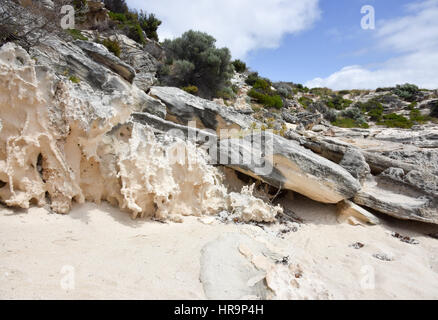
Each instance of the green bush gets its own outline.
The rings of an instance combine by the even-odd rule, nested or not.
[[[421,113],[419,109],[412,109],[410,112],[410,120],[417,123],[422,124],[423,124],[430,120],[428,116],[423,116]]]
[[[257,72],[253,72],[251,73],[250,73],[245,81],[245,83],[251,86],[253,86],[259,78],[259,76]]]
[[[364,103],[360,103],[360,102],[355,105],[358,108],[363,112],[368,114],[369,117],[370,115],[370,120],[376,122],[381,121],[383,114],[384,108],[382,104],[376,100],[372,99]]]
[[[274,95],[272,96],[265,94],[259,92],[253,88],[248,92],[248,96],[249,96],[254,99],[258,102],[269,108],[274,108],[281,109],[283,106],[283,101],[279,95]]]
[[[111,11],[108,13],[111,20],[118,21],[124,24],[128,22],[128,20],[125,13],[119,13],[111,12]]]
[[[392,114],[384,115],[382,120],[377,124],[382,125],[384,125],[390,128],[403,128],[408,129],[412,127],[413,126],[413,122],[405,117],[404,116],[393,113]]]
[[[119,43],[115,40],[111,40],[107,38],[102,41],[102,44],[111,52],[116,56],[120,58],[121,50]]]
[[[146,13],[141,10],[138,14],[138,21],[141,28],[146,34],[149,39],[154,39],[152,40],[158,41],[158,34],[157,32],[158,28],[162,23],[153,13],[149,14]]]
[[[185,86],[190,84],[195,85],[199,88],[199,94],[203,97],[210,98],[225,87],[232,74],[232,69],[230,61],[231,55],[227,48],[217,48],[215,44],[216,40],[211,36],[202,32],[190,30],[180,37],[173,40],[165,40],[162,45],[166,50],[169,57],[173,58],[173,65],[178,61],[185,61],[190,62],[193,66],[193,70],[189,73],[187,73],[183,83],[179,83],[180,77],[174,73],[176,70],[171,68],[170,75],[160,80],[168,85],[180,85]]]
[[[233,67],[234,65],[234,70],[239,73],[242,73],[246,71],[247,69],[246,63],[238,59],[234,60],[232,63]]]
[[[309,90],[310,93],[316,95],[320,96],[324,96],[333,95],[333,91],[331,89],[327,88],[313,88]]]
[[[190,86],[182,87],[181,89],[193,95],[196,95],[198,92],[198,87],[192,85]]]
[[[124,13],[128,12],[128,7],[125,0],[104,0],[105,7],[109,10],[116,13]]]
[[[271,91],[271,87],[272,85],[270,81],[266,79],[260,78],[258,78],[255,83],[254,82],[253,88],[258,90],[266,94],[269,94]]]
[[[146,43],[143,32],[142,28],[141,28],[139,23],[135,23],[137,24],[129,25],[127,28],[127,36],[132,39],[138,43],[143,45]]]
[[[335,109],[338,110],[343,110],[347,108],[351,105],[352,101],[351,100],[343,99],[342,96],[338,95],[335,95],[325,99],[325,102],[329,108]]]
[[[366,123],[366,120],[363,114],[359,108],[355,107],[348,109],[341,112],[341,116],[345,118],[349,118],[355,120],[358,124],[362,124]]]
[[[75,29],[67,29],[66,31],[71,35],[74,40],[82,40],[87,41],[88,39],[87,37],[83,36],[79,30]]]
[[[309,98],[303,96],[298,99],[298,102],[306,109],[307,109],[309,105],[313,102],[313,100]]]
[[[216,93],[216,97],[221,98],[225,100],[230,100],[235,98],[235,94],[232,88],[228,87],[226,87],[220,90]]]
[[[292,99],[294,94],[294,88],[289,84],[285,82],[278,82],[273,84],[274,87],[281,96],[286,99]]]
[[[369,128],[369,125],[366,123],[362,123],[356,121],[356,120],[349,118],[339,117],[334,121],[331,123],[335,126],[346,128]]]
[[[397,85],[394,89],[393,87],[392,92],[401,98],[409,102],[411,102],[415,101],[417,97],[420,92],[419,88],[415,85],[411,84],[406,84],[402,85]]]

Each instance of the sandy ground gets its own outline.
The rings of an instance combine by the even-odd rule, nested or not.
[[[438,232],[438,227],[434,226],[385,218],[382,225],[369,227],[340,224],[336,221],[335,207],[317,203],[299,196],[285,204],[305,221],[294,231],[282,233],[282,225],[267,226],[226,224],[214,219],[202,219],[195,217],[185,217],[184,223],[162,223],[153,221],[131,220],[128,214],[104,204],[98,206],[93,204],[77,205],[68,216],[49,213],[44,207],[21,210],[0,207],[0,299],[207,299],[200,278],[200,261],[202,248],[208,243],[228,233],[248,234],[256,241],[262,240],[276,246],[295,263],[300,265],[304,274],[315,274],[334,299],[438,299],[438,241],[428,236],[429,232]],[[405,243],[390,235],[394,231],[412,237],[419,241],[417,245]],[[372,256],[383,253],[393,261],[382,261]],[[357,250],[350,246],[357,241],[365,245]],[[218,257],[219,262],[227,257]],[[309,298],[319,298],[310,294]]]

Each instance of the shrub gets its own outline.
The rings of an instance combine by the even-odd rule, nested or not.
[[[400,128],[404,128],[408,129],[412,127],[413,126],[413,122],[405,117],[404,116],[393,113],[392,114],[384,115],[382,121],[378,122],[379,125],[384,125],[390,128],[396,128],[396,127]]]
[[[419,109],[412,109],[410,112],[410,120],[414,122],[422,124],[430,120],[428,116],[423,116],[420,111]]]
[[[234,65],[234,70],[239,73],[242,73],[246,71],[247,69],[246,63],[238,59],[234,60],[232,63],[233,67]]]
[[[122,23],[127,23],[128,21],[128,20],[125,13],[117,13],[109,11],[109,16],[112,20],[121,22]]]
[[[287,83],[283,82],[276,82],[278,83],[274,83],[273,85],[279,94],[283,97],[287,99],[292,99],[294,94],[294,88],[292,88],[292,86]]]
[[[104,0],[105,7],[109,10],[116,13],[124,13],[128,12],[128,7],[125,0]]]
[[[393,87],[392,92],[399,96],[401,98],[407,101],[411,102],[415,101],[417,97],[420,92],[419,88],[415,85],[411,84],[405,84],[403,85],[397,85],[394,89]]]
[[[182,87],[181,89],[193,95],[196,95],[198,92],[198,88],[195,86],[191,85],[191,86]]]
[[[87,41],[88,39],[87,37],[83,36],[81,32],[79,30],[75,29],[68,29],[66,30],[74,40],[82,40]]]
[[[245,81],[245,83],[251,86],[253,86],[255,83],[259,78],[259,76],[257,72],[254,72],[250,73]]]
[[[158,28],[162,23],[153,13],[149,14],[149,15],[144,12],[141,10],[138,14],[138,21],[141,28],[146,34],[148,38],[157,41],[159,40],[157,32]]]
[[[327,120],[331,122],[336,120],[337,116],[337,114],[335,110],[331,109],[328,108],[326,104],[322,101],[315,101],[308,106],[307,109],[309,112],[316,113],[316,111],[320,112],[324,117]]]
[[[263,92],[263,93],[267,94],[271,92],[271,86],[272,86],[271,82],[267,79],[262,78],[258,78],[255,83],[254,82],[253,88]]]
[[[339,117],[334,121],[333,120],[332,124],[339,127],[348,128],[354,128],[358,127],[363,128],[369,128],[369,125],[366,123],[360,123],[350,118]]]
[[[121,49],[119,43],[115,40],[111,40],[107,38],[102,41],[102,44],[111,52],[115,55],[115,56],[120,57]]]
[[[174,61],[170,68],[170,73],[173,77],[174,81],[178,84],[185,84],[190,82],[190,78],[195,68],[194,64],[189,61],[185,60],[178,60]]]
[[[307,109],[309,105],[313,102],[313,100],[309,98],[303,96],[298,99],[298,102],[306,109]]]
[[[219,90],[216,94],[216,95],[218,98],[222,98],[226,100],[229,100],[235,98],[235,94],[232,88],[230,87],[224,87],[223,89]]]
[[[383,115],[384,108],[382,104],[376,100],[372,99],[364,103],[357,103],[355,106],[361,110],[362,112],[367,113],[371,120],[377,122],[381,120]]]
[[[328,107],[334,109],[339,110],[343,110],[347,108],[351,105],[352,101],[351,100],[343,99],[342,96],[338,95],[334,95],[334,96],[325,99],[325,101]]]
[[[216,40],[211,36],[205,33],[191,30],[179,37],[173,40],[165,40],[163,45],[169,55],[173,60],[174,65],[178,60],[190,62],[193,67],[192,71],[187,73],[184,85],[190,84],[195,85],[199,88],[199,94],[204,97],[209,98],[213,96],[217,92],[225,87],[226,82],[230,79],[232,70],[230,61],[231,57],[229,50],[226,48],[216,48]],[[175,79],[178,79],[178,75],[171,72],[171,75],[161,80],[169,85],[173,85]]]
[[[331,89],[327,88],[313,88],[309,90],[310,93],[315,95],[322,96],[332,95],[333,93],[333,91]]]
[[[135,24],[128,26],[127,27],[127,36],[137,42],[143,45],[146,43],[143,32],[142,28],[141,28],[139,23],[135,23]]]
[[[269,108],[274,108],[281,109],[283,106],[283,101],[279,95],[275,95],[271,96],[266,94],[261,93],[257,91],[253,88],[248,92],[248,96],[252,97],[254,99],[258,102]]]
[[[355,107],[348,109],[341,112],[341,116],[345,118],[349,118],[354,120],[360,125],[365,124],[366,122],[366,121],[363,114],[359,108]]]

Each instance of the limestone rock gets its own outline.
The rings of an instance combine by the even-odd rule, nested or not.
[[[345,199],[352,198],[361,187],[358,181],[342,167],[282,137],[267,132],[263,133],[254,132],[242,138],[232,138],[220,141],[220,147],[221,163],[241,172],[272,185],[297,192],[317,201],[325,203],[337,203]]]
[[[226,207],[226,190],[220,183],[220,177],[215,168],[208,166],[201,153],[193,151],[194,145],[173,139],[166,144],[155,139],[151,129],[136,123],[125,123],[132,113],[143,106],[145,93],[134,86],[126,86],[126,91],[117,91],[112,94],[96,91],[85,82],[74,84],[42,69],[35,69],[35,63],[23,49],[9,43],[0,48],[0,99],[1,112],[0,151],[0,200],[7,205],[27,208],[32,204],[42,205],[49,204],[56,213],[68,213],[73,202],[93,201],[98,203],[103,200],[130,211],[135,216],[140,215],[165,219],[176,214],[210,214]],[[167,156],[175,148],[186,152],[190,164],[171,160]]]
[[[162,101],[167,107],[167,115],[166,119],[180,124],[187,125],[189,121],[195,121],[198,128],[206,128],[214,130],[219,134],[220,129],[240,129],[249,128],[253,120],[250,118],[231,109],[221,107],[221,106],[208,100],[196,97],[180,89],[172,87],[151,87],[149,94]]]
[[[344,200],[337,205],[338,221],[342,223],[349,220],[352,217],[364,223],[375,225],[380,224],[380,220],[374,215],[368,211],[361,207],[348,200]]]
[[[297,114],[292,114],[288,112],[283,112],[282,115],[284,120],[289,123],[294,124],[301,124],[306,130],[310,130],[316,125],[320,124],[323,119],[322,115],[318,113],[303,112],[295,113]]]
[[[360,188],[359,182],[355,179],[342,167],[321,157],[282,137],[268,133],[252,132],[246,132],[246,136],[242,138],[229,138],[219,139],[214,133],[173,123],[144,113],[133,113],[133,120],[150,125],[161,131],[167,131],[186,139],[190,137],[190,142],[202,145],[210,157],[208,162],[226,166],[276,187],[295,191],[317,201],[328,203],[337,203],[342,200],[352,198]]]
[[[240,193],[230,193],[229,199],[230,203],[229,207],[232,208],[232,215],[237,217],[238,220],[246,222],[252,221],[263,222],[274,222],[277,215],[283,213],[283,210],[280,206],[274,207],[267,204],[262,200],[254,197],[253,195],[254,185],[249,187],[245,185]]]
[[[48,69],[53,73],[67,76],[65,77],[74,76],[90,85],[92,89],[104,91],[107,94],[129,90],[129,83],[125,81],[116,73],[94,61],[77,46],[72,43],[63,42],[60,38],[54,36],[47,39],[42,43],[32,48],[30,52],[33,58],[37,61],[36,68]]]
[[[361,181],[362,181],[369,175],[371,171],[369,166],[365,160],[365,158],[361,152],[357,149],[353,148],[348,148],[344,154],[344,156],[339,165],[346,169],[352,176]]]
[[[436,177],[433,187],[433,181],[426,185],[419,184],[415,185],[405,175],[403,169],[392,169],[376,177],[371,178],[363,185],[363,189],[359,191],[354,198],[354,202],[400,219],[418,221],[438,224],[438,204],[437,193],[433,194],[425,192],[427,190],[436,190]]]
[[[157,82],[156,73],[158,69],[159,61],[144,48],[139,44],[133,40],[122,34],[117,33],[110,36],[110,39],[118,42],[121,49],[120,59],[134,68],[136,74],[133,82],[142,90],[146,91]]]
[[[93,60],[102,65],[104,65],[121,76],[126,80],[132,83],[135,76],[135,70],[129,65],[125,63],[120,59],[110,52],[108,50],[105,46],[91,41],[76,40],[74,43],[90,56]]]

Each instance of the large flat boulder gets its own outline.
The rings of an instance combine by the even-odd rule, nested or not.
[[[412,220],[430,223],[438,224],[438,178],[433,175],[429,175],[425,172],[411,171],[406,174],[401,168],[390,168],[378,176],[370,179],[365,183],[362,190],[358,192],[354,199],[355,203],[371,208],[375,210],[403,220]]]
[[[255,120],[247,116],[241,114],[233,109],[222,106],[211,101],[194,96],[178,88],[172,87],[151,87],[149,94],[154,97],[162,101],[167,107],[167,115],[166,119],[180,124],[187,125],[189,121],[195,121],[197,127],[202,129],[206,128],[214,130],[219,134],[220,129],[242,129],[249,128]]]
[[[210,163],[226,166],[276,187],[297,192],[317,201],[325,203],[337,203],[343,200],[353,198],[361,187],[359,182],[346,170],[340,166],[300,146],[294,142],[268,132],[246,131],[242,137],[231,137],[220,139],[211,132],[185,126],[161,119],[155,116],[145,113],[135,113],[131,116],[134,121],[149,125],[161,131],[178,135],[183,138],[194,139],[197,145],[201,145],[210,154]]]
[[[361,188],[360,183],[346,170],[340,166],[284,138],[268,132],[254,132],[241,138],[233,138],[220,141],[220,151],[221,159],[228,159],[228,165],[236,170],[254,177],[272,185],[285,189],[292,190],[316,201],[324,203],[336,203],[353,197]]]
[[[106,47],[98,43],[93,42],[89,41],[77,40],[73,43],[79,47],[96,62],[107,67],[118,74],[126,80],[132,83],[134,79],[135,75],[135,71],[133,67],[132,67],[110,52],[108,50]]]

